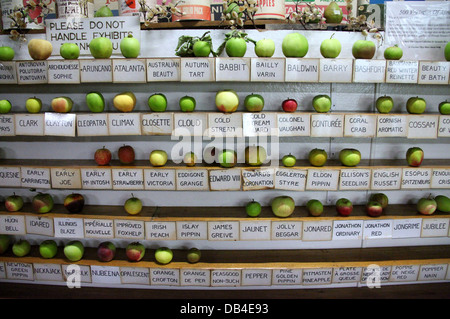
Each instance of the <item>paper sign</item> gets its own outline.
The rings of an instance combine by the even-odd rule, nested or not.
[[[279,167],[281,168],[276,168],[275,173],[275,189],[280,189],[298,191],[304,191],[305,189],[307,174],[307,169],[297,169],[283,168]]]
[[[319,221],[303,221],[302,240],[305,241],[327,241],[332,239],[333,229],[333,220],[323,220]]]
[[[136,220],[123,220],[115,219],[114,222],[114,226],[115,238],[119,238],[137,240],[144,240],[144,222]]]
[[[339,170],[315,169],[308,169],[306,188],[308,190],[338,190],[339,173],[340,174]]]
[[[208,235],[207,222],[205,221],[176,221],[177,235],[177,240],[206,240]]]
[[[181,80],[181,59],[177,58],[168,59],[170,58],[165,58],[163,59],[146,59],[147,67],[147,82],[172,81],[176,82]]]
[[[417,83],[418,79],[418,61],[402,61],[388,60],[387,63],[386,79],[386,83],[404,83],[402,84],[411,83]]]
[[[141,130],[143,135],[171,135],[173,131],[174,127],[173,120],[173,113],[168,113],[164,112],[164,113],[155,112],[153,113],[148,113],[142,114],[141,121]]]
[[[271,240],[300,240],[302,235],[302,221],[272,221]]]
[[[36,136],[44,136],[44,114],[15,114],[15,135]]]
[[[310,136],[310,113],[278,113],[277,118],[278,136]]]
[[[42,167],[44,168],[36,167],[25,167],[21,166],[21,186],[29,188],[44,188],[46,189],[51,188],[51,181],[50,168]]]
[[[78,60],[48,60],[48,84],[80,84],[80,66]]]
[[[54,217],[54,227],[55,237],[62,238],[84,238],[84,224],[82,218],[59,218]]]
[[[150,283],[150,270],[149,268],[139,267],[120,267],[121,283],[124,284],[134,284],[149,285]]]
[[[239,240],[239,221],[215,221],[217,222],[209,221],[208,224],[208,240],[217,241],[232,241]]]
[[[16,63],[17,72],[18,84],[46,84],[48,81],[48,66],[47,61],[20,61]]]
[[[271,285],[271,280],[272,270],[270,269],[242,269],[242,281],[241,285],[244,286],[267,286]]]
[[[182,268],[184,269],[180,269],[180,282],[181,286],[201,286],[206,287],[210,286],[211,282],[211,272],[210,270],[202,269],[188,269]]]
[[[450,169],[445,168],[441,169],[435,168],[432,173],[431,188],[437,188],[446,189],[450,188]]]
[[[93,238],[110,239],[114,238],[113,220],[109,219],[96,219],[84,218],[84,224],[85,238]]]
[[[332,275],[333,273],[332,268],[314,268],[310,269],[303,269],[302,284],[305,285],[317,285],[330,284],[332,279]]]
[[[383,115],[379,114],[377,118],[377,137],[407,137],[407,123],[408,123],[406,115]]]
[[[25,220],[26,224],[26,228],[27,234],[33,234],[38,235],[49,236],[53,237],[54,235],[53,218],[49,218],[40,216],[35,216],[27,215]]]
[[[300,269],[274,269],[272,275],[272,285],[297,285],[301,284],[302,270]]]
[[[141,130],[140,113],[136,112],[131,112],[129,113],[109,113],[108,117],[109,135],[141,135]]]
[[[94,283],[113,284],[111,285],[117,284],[115,285],[121,284],[121,280],[120,271],[119,267],[115,266],[102,266],[92,265],[90,266],[91,270],[91,274],[92,282]]]
[[[352,83],[353,67],[353,59],[320,59],[320,67],[319,82],[326,83]]]
[[[21,171],[20,167],[0,167],[0,187],[20,187],[21,185],[21,175],[20,171]]]
[[[1,215],[0,218],[0,234],[20,235],[24,235],[26,234],[25,227],[25,216],[13,215]]]
[[[14,136],[15,134],[15,115],[11,114],[3,114],[1,115],[0,116],[0,136]]]
[[[275,113],[243,113],[242,116],[243,128],[243,132],[244,136],[266,136],[277,135],[277,130],[276,132],[277,124],[277,117]]]
[[[45,112],[45,127],[44,131],[46,136],[67,136],[74,137],[76,130],[76,114],[72,113],[63,113]]]
[[[402,183],[402,189],[426,189],[430,188],[431,184],[431,180],[432,170],[431,168],[403,168]]]
[[[449,80],[449,70],[450,62],[438,61],[419,61],[419,77],[418,84],[440,84],[444,85],[448,84]]]
[[[77,136],[108,136],[109,134],[108,117],[108,113],[97,113],[93,114],[87,113],[89,114],[77,114]]]
[[[439,115],[408,115],[408,131],[407,138],[437,138],[438,129],[439,121]]]
[[[422,219],[420,218],[416,218],[412,219],[394,219],[393,221],[393,225],[392,238],[420,238],[421,231],[422,225]]]
[[[253,190],[270,189],[274,187],[274,178],[275,172],[273,168],[259,168],[255,169],[242,169],[242,186],[245,191],[249,190]]]
[[[332,282],[335,283],[348,283],[357,282],[359,281],[361,277],[362,269],[361,267],[338,267],[333,269],[333,277]]]
[[[146,83],[147,74],[146,73],[146,59],[112,59],[113,67],[113,83]]]
[[[270,240],[271,236],[271,222],[266,220],[250,221],[244,220],[240,222],[240,240]]]
[[[422,230],[421,237],[444,237],[448,236],[449,225],[449,221],[450,219],[446,218],[424,218],[422,222]]]
[[[250,58],[225,58],[218,57],[216,60],[216,81],[247,82],[250,80]]]
[[[154,221],[150,222],[145,222],[145,232],[146,240],[177,240],[176,227],[176,222],[161,222]]]
[[[319,59],[292,58],[286,58],[285,75],[285,82],[305,82],[310,83],[319,81]]]
[[[6,262],[6,275],[7,279],[16,280],[22,280],[33,281],[34,279],[33,268],[33,264],[29,263],[13,262]]]
[[[209,183],[211,191],[223,191],[225,190],[230,191],[234,190],[237,191],[241,189],[241,169],[224,169],[222,170],[209,170]]]
[[[81,173],[79,169],[69,168],[51,168],[50,175],[51,173],[51,178],[52,188],[69,189],[81,189]]]
[[[370,184],[371,170],[369,169],[356,169],[344,168],[346,169],[341,169],[340,173],[339,188],[341,190],[367,190],[370,188]]]
[[[251,82],[284,82],[285,61],[284,59],[276,58],[251,58]]]
[[[392,220],[366,220],[364,222],[363,239],[365,240],[369,239],[373,239],[392,238]]]
[[[442,280],[444,280],[447,272],[448,264],[430,264],[426,265],[421,265],[419,271],[418,281]]]
[[[81,181],[83,189],[112,189],[112,183],[111,168],[81,168]]]
[[[418,276],[419,270],[420,265],[393,265],[392,268],[390,277],[389,281],[394,282],[407,282],[416,281]]]
[[[0,83],[3,84],[17,84],[17,82],[16,63],[13,61],[3,61],[0,65]]]
[[[214,62],[215,62],[214,58],[183,58],[181,61],[181,81],[188,82],[211,82],[215,80],[215,73]]]
[[[348,221],[340,220],[335,220],[333,224],[333,235],[332,240],[361,240],[363,232],[363,220],[352,220]]]
[[[170,286],[179,285],[180,283],[180,269],[162,268],[151,268],[150,271],[150,277],[151,285],[159,285]]]
[[[385,60],[361,59],[355,59],[353,69],[353,82],[366,83],[381,83],[385,82],[386,62]]]
[[[402,170],[401,168],[372,168],[371,189],[374,190],[389,190],[400,189],[401,186]]]
[[[121,169],[117,168],[118,169],[112,169],[113,189],[131,190],[136,189],[144,189],[143,169],[139,169],[125,168]]]
[[[80,62],[80,78],[82,83],[99,83],[103,82],[108,83],[113,81],[112,63],[110,59],[81,59]]]
[[[237,269],[213,269],[215,270],[211,270],[211,286],[216,287],[233,287],[240,286],[241,282],[241,270]]]
[[[344,132],[344,136],[349,137],[374,137],[376,133],[376,123],[377,117],[374,115],[350,114],[346,114],[345,117]]]
[[[61,281],[63,280],[63,276],[61,266],[60,264],[50,264],[34,263],[33,265],[33,269],[35,276],[35,280],[40,281]]]
[[[174,129],[173,136],[203,136],[204,132],[207,128],[208,118],[206,113],[197,113],[199,112],[189,113],[184,112],[180,113],[174,113]]]
[[[208,113],[208,125],[207,136],[213,137],[243,137],[242,113],[221,113],[217,112],[215,113]]]
[[[439,124],[438,133],[438,137],[450,137],[450,115],[440,115],[439,118]]]
[[[144,169],[144,189],[149,190],[176,190],[176,170],[172,169]]]
[[[311,136],[316,137],[342,137],[344,130],[344,114],[311,114]]]

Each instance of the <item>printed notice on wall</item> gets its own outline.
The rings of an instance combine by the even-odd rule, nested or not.
[[[427,60],[444,60],[444,48],[450,37],[450,25],[448,22],[450,18],[450,2],[446,1],[407,2],[403,1],[393,1],[391,2],[386,2],[386,23],[385,30],[386,45],[392,45],[397,44],[403,48],[404,55],[403,60],[416,60],[420,59]]]

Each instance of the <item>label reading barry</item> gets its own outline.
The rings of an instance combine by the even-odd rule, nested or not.
[[[437,115],[408,115],[408,131],[407,138],[437,138],[438,134],[439,116]]]
[[[353,59],[320,59],[320,65],[319,82],[326,83],[351,83],[353,74]]]
[[[418,84],[440,84],[444,85],[448,84],[449,80],[449,69],[450,63],[445,61],[419,61],[419,71]]]
[[[80,168],[81,172],[82,188],[85,189],[112,189],[112,180],[111,169],[107,168]]]
[[[431,183],[431,188],[441,188],[446,189],[450,188],[450,169],[446,168],[435,168],[434,170],[433,168]]]
[[[15,114],[15,135],[34,136],[44,136],[44,114]]]
[[[374,190],[391,190],[400,189],[401,186],[402,170],[401,168],[372,168],[371,189]]]
[[[299,113],[301,114],[293,113],[278,113],[277,118],[278,136],[310,136],[310,113]]]
[[[430,188],[431,184],[432,168],[403,168],[402,183],[402,189],[425,189]]]
[[[51,188],[51,183],[50,170],[49,168],[31,167],[21,167],[21,186],[31,188],[44,188],[46,189]]]
[[[108,113],[96,113],[92,114],[88,113],[86,114],[77,114],[77,136],[108,136],[109,134],[108,117]]]
[[[285,75],[285,82],[305,82],[310,83],[319,81],[319,59],[297,58],[286,58]]]
[[[400,115],[398,114],[394,115],[382,114],[377,115],[377,129],[376,133],[377,137],[406,137],[408,132],[407,125],[408,121],[407,120],[407,115]]]
[[[146,59],[147,65],[147,82],[174,81],[180,81],[181,77],[181,71],[180,73],[181,65],[181,58],[164,58],[162,59]]]

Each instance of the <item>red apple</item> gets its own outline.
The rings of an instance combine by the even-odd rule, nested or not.
[[[381,215],[383,211],[383,207],[382,206],[379,202],[375,201],[369,201],[366,206],[366,211],[368,216],[375,217],[377,217]]]
[[[104,147],[95,151],[94,158],[95,162],[99,165],[107,165],[110,163],[111,159],[112,156],[110,151]]]
[[[288,98],[282,102],[282,109],[286,112],[295,112],[298,106],[297,100]]]
[[[430,196],[431,197],[425,198],[427,197],[421,198],[420,198],[417,204],[417,208],[418,212],[424,215],[430,215],[434,213],[436,211],[437,207],[437,203],[435,199]]]
[[[336,205],[336,209],[339,215],[344,217],[348,216],[352,213],[353,209],[353,205],[351,201],[349,199],[343,198],[341,198],[337,200]]]
[[[103,242],[101,243],[100,243],[97,249],[97,255],[99,260],[104,262],[108,262],[115,258],[116,249],[115,245],[111,242]]]
[[[70,213],[80,213],[82,210],[84,206],[85,202],[83,195],[77,193],[74,193],[67,195],[64,201],[64,206],[68,211]]]
[[[126,255],[129,261],[139,261],[144,257],[145,253],[145,249],[144,245],[138,242],[132,242],[134,243],[130,243],[126,248]]]
[[[118,157],[121,164],[131,164],[134,162],[135,158],[135,153],[133,147],[129,145],[124,145],[120,147],[118,151]]]
[[[408,149],[406,154],[406,158],[408,165],[414,167],[418,167],[421,165],[424,158],[424,151],[419,147],[412,147]]]

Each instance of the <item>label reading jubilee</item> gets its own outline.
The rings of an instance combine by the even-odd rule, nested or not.
[[[214,317],[214,315],[228,314],[233,315],[240,314],[244,315],[259,314],[269,314],[269,305],[264,303],[226,303],[222,305],[214,305],[210,304],[206,305],[198,305],[190,303],[180,305],[180,314],[199,315],[205,315],[209,317]]]

